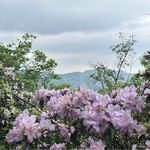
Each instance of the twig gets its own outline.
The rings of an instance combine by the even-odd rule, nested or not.
[[[18,96],[14,94],[15,97],[28,104],[34,107],[37,107],[35,105],[29,102]]]

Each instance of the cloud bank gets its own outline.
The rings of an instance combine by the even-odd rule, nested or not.
[[[111,51],[110,46],[116,42],[116,34],[119,32],[123,32],[132,33],[136,35],[137,43],[135,46],[136,53],[135,62],[133,68],[133,72],[135,72],[141,68],[140,64],[138,60],[141,55],[150,48],[150,42],[149,44],[150,36],[150,16],[149,12],[150,8],[150,0],[144,0],[140,1],[134,0],[130,1],[130,0],[123,1],[117,0],[69,0],[22,0],[12,0],[14,1],[6,0],[0,0],[0,42],[9,42],[13,41],[24,33],[29,33],[36,34],[38,37],[34,44],[34,48],[40,49],[47,53],[50,57],[55,58],[59,65],[56,70],[59,73],[69,72],[76,71],[83,71],[90,68],[90,63],[103,62],[110,66],[111,66],[114,61],[114,57]]]

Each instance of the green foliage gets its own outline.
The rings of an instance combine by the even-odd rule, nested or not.
[[[107,144],[110,149],[111,149],[111,147],[114,141],[115,135],[115,130],[113,126],[113,125],[110,124],[109,128],[107,129],[104,135],[104,139],[106,144]]]
[[[96,73],[90,75],[91,78],[95,80],[100,82],[103,90],[109,88],[107,89],[112,89],[112,84],[114,81],[115,71],[111,69],[109,69],[106,65],[98,63],[99,64],[94,65],[94,71],[95,69]]]
[[[145,72],[142,74],[140,75],[143,76],[145,80],[150,80],[150,53],[148,50],[147,52],[141,59],[141,63],[145,68]]]
[[[65,84],[54,85],[52,88],[56,90],[60,90],[66,88],[70,88],[71,86],[71,84],[69,83],[63,83]]]
[[[29,34],[24,34],[21,39],[17,39],[17,41],[16,43],[8,44],[0,44],[0,62],[2,62],[4,67],[13,67],[17,77],[23,82],[26,90],[28,91],[32,91],[38,88],[41,86],[47,89],[52,79],[58,79],[58,74],[57,76],[54,72],[54,70],[57,65],[57,63],[52,58],[48,58],[45,54],[45,53],[39,50],[33,50],[32,47],[33,40],[37,37]],[[31,55],[31,58],[28,56]]]
[[[142,84],[140,83],[146,82],[144,81],[149,81],[150,79],[150,53],[148,50],[147,53],[146,53],[142,56],[140,60],[141,60],[141,64],[144,66],[145,70],[144,71],[140,71],[131,78],[131,82],[138,86]]]
[[[1,43],[0,46],[0,128],[0,149],[14,149],[14,147],[9,146],[6,142],[5,136],[8,132],[8,130],[12,127],[12,123],[13,121],[18,115],[21,111],[27,109],[27,108],[32,112],[36,113],[39,111],[39,107],[36,106],[33,100],[32,93],[25,92],[28,91],[33,91],[39,87],[39,86],[46,87],[50,84],[51,80],[59,77],[54,72],[54,70],[57,65],[57,63],[52,59],[47,57],[44,52],[42,52],[38,50],[33,50],[32,47],[33,40],[37,37],[35,36],[27,34],[26,34],[24,35],[23,35],[21,39],[17,39],[17,43],[5,44]]]
[[[23,69],[22,67],[21,74],[21,75],[23,83],[25,83],[25,89],[29,90],[27,91],[32,91],[38,88],[39,88],[39,86],[46,88],[48,88],[49,85],[52,79],[58,79],[58,74],[57,76],[54,72],[54,68],[58,65],[57,64],[54,60],[50,58],[50,60],[45,54],[45,53],[38,50],[36,51],[34,51],[33,54],[32,58],[28,63],[28,65],[25,65]]]

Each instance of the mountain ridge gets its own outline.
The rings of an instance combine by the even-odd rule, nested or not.
[[[54,80],[54,84],[58,85],[59,84],[70,83],[72,87],[76,88],[80,86],[84,86],[91,89],[96,90],[101,88],[101,86],[99,82],[94,82],[94,80],[89,78],[88,78],[90,74],[92,74],[96,72],[95,70],[87,70],[83,72],[77,71],[78,72],[74,72],[61,74],[58,75],[62,78],[59,80]],[[126,79],[127,79],[129,75],[130,74],[126,72],[121,70],[121,75]]]

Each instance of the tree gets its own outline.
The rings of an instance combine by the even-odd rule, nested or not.
[[[33,50],[32,47],[32,43],[33,41],[36,37],[32,35],[26,34],[24,35],[23,35],[21,39],[17,39],[17,43],[5,44],[1,43],[0,46],[0,127],[1,125],[0,132],[0,149],[9,149],[7,143],[6,145],[6,141],[5,136],[8,131],[8,130],[12,125],[12,120],[23,110],[28,108],[34,110],[33,108],[38,111],[39,108],[36,105],[32,95],[32,92],[40,86],[47,87],[48,89],[49,82],[53,79],[58,77],[59,76],[54,73],[54,69],[57,65],[57,64],[54,59],[49,58],[42,52],[38,50]],[[33,57],[29,58],[29,53]],[[33,91],[31,92],[26,92],[28,91]]]
[[[139,86],[143,83],[145,82],[146,85],[149,86],[150,76],[150,53],[148,50],[147,53],[146,53],[142,56],[140,60],[141,60],[141,65],[143,65],[145,69],[144,71],[140,71],[131,78],[132,82],[133,83],[138,86]]]
[[[97,63],[99,64],[94,65],[94,70],[97,72],[90,75],[90,77],[96,81],[97,83],[97,81],[101,83],[101,86],[103,90],[106,88],[107,88],[111,89],[112,87],[112,82],[116,81],[115,80],[115,71],[111,69],[110,69],[105,65],[101,63]]]
[[[54,69],[57,65],[57,64],[54,59],[49,58],[42,52],[38,50],[33,52],[33,55],[31,60],[27,62],[21,70],[21,75],[23,83],[25,83],[25,89],[31,90],[31,91],[36,89],[40,87],[49,88],[50,83],[52,79],[58,79],[58,75],[54,73]]]
[[[115,87],[122,82],[126,83],[125,82],[123,77],[121,74],[121,70],[127,66],[131,65],[128,63],[129,59],[131,59],[134,55],[135,51],[134,53],[133,45],[135,44],[136,40],[135,40],[133,35],[128,36],[122,33],[119,33],[118,37],[120,41],[118,44],[112,46],[112,52],[115,54],[116,58],[116,62],[114,68],[115,69],[112,69],[108,67],[104,64],[103,63],[99,63],[94,65],[94,71],[95,69],[96,73],[90,75],[90,77],[96,81],[98,81],[101,83],[102,87],[102,89],[108,89],[110,90]]]
[[[7,44],[0,44],[0,62],[2,62],[4,67],[13,67],[15,72],[16,73],[18,78],[23,82],[26,90],[28,91],[32,91],[36,89],[40,86],[42,86],[46,88],[48,88],[49,85],[51,80],[53,79],[57,79],[58,77],[59,76],[54,73],[54,70],[57,65],[57,63],[52,58],[48,58],[45,54],[45,53],[39,50],[33,50],[32,47],[33,40],[36,39],[36,36],[28,34],[24,34],[21,39],[17,39],[17,41],[18,42],[5,45]],[[29,53],[32,57],[30,58],[28,57]]]
[[[143,76],[145,80],[150,80],[150,51],[146,51],[148,52],[141,58],[141,63],[145,68],[145,72],[141,75]]]

